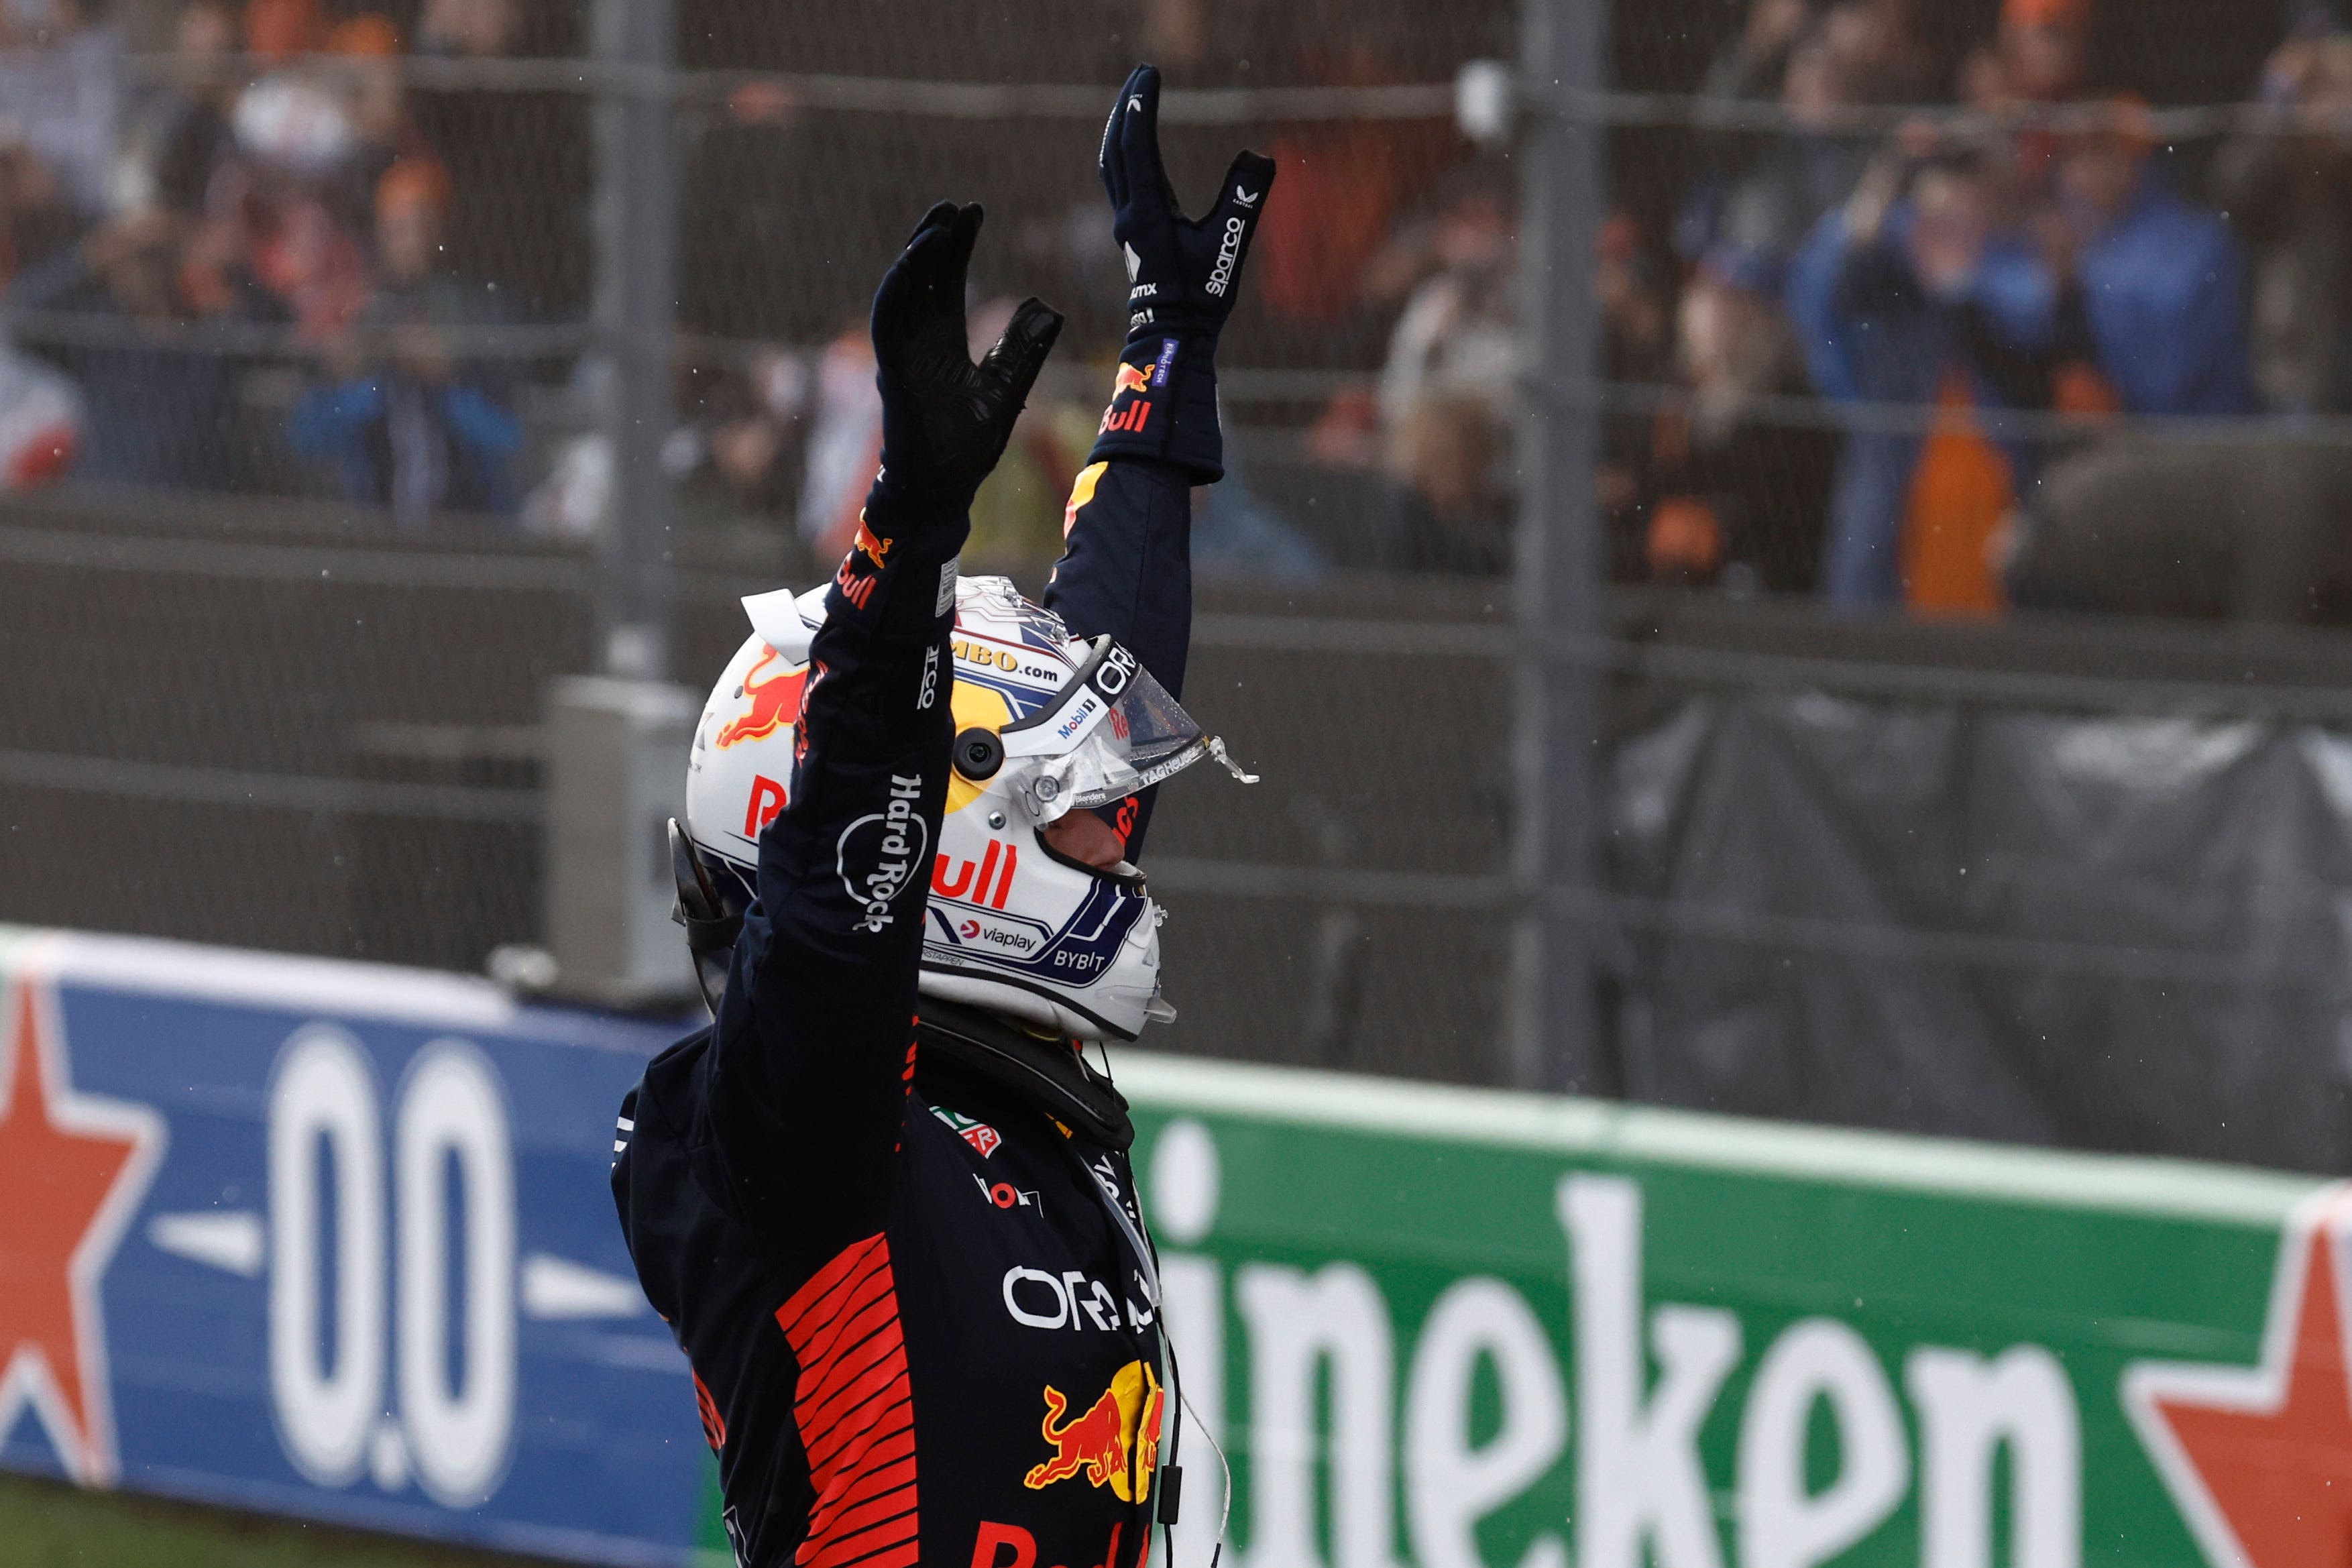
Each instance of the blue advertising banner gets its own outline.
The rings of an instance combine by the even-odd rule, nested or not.
[[[635,1284],[606,1187],[614,1113],[646,1058],[680,1030],[515,1003],[488,983],[450,976],[78,934],[0,932],[0,1466],[385,1531],[607,1563],[677,1564],[692,1560],[709,1476],[685,1362]]]
[[[1136,1164],[1159,1240],[1163,1311],[1182,1361],[1181,1426],[1164,1454],[1189,1472],[1171,1568],[1210,1568],[1215,1542],[1251,1568],[2314,1568],[2352,1541],[2352,1185],[2263,1171],[2011,1150],[1124,1052],[1115,1066],[1137,1110]],[[632,1279],[605,1188],[617,1103],[669,1027],[519,1004],[474,979],[116,939],[0,931],[0,1467],[590,1563],[717,1566],[726,1561],[689,1373]],[[1003,1453],[1007,1489],[1064,1440],[1045,1401],[1036,1447]],[[943,1568],[994,1568],[998,1540],[948,1544]],[[1012,1269],[1003,1300],[1026,1332],[1076,1321],[1020,1309]]]

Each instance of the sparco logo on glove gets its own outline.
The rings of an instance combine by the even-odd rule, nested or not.
[[[1206,287],[1210,294],[1221,297],[1227,291],[1247,227],[1246,220],[1238,216],[1228,219],[1224,229],[1215,267]]]

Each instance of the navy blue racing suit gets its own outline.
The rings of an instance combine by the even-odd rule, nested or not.
[[[1034,1100],[916,1042],[925,907],[949,778],[952,560],[968,527],[962,518],[908,518],[868,505],[876,543],[845,559],[813,647],[791,803],[761,837],[756,889],[714,1023],[654,1059],[623,1109],[612,1189],[641,1283],[689,1359],[706,1436],[717,1455],[726,1528],[742,1567],[1143,1568],[1157,1505],[1160,1438],[1175,1431],[1146,1240],[1123,1138],[1059,1121]],[[1187,478],[1156,462],[1122,459],[1094,475],[1048,600],[1076,635],[1113,634],[1173,692],[1181,684],[1191,617]]]
[[[1189,483],[1180,469],[1149,460],[1118,460],[1090,467],[1078,478],[1065,556],[1056,567],[1041,601],[1077,637],[1110,636],[1136,658],[1173,698],[1182,700],[1192,619]],[[1126,839],[1130,861],[1139,859],[1156,790],[1107,811]]]

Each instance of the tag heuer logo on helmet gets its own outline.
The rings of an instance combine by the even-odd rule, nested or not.
[[[845,828],[837,844],[837,869],[846,894],[863,911],[852,927],[878,933],[894,921],[893,903],[917,880],[916,871],[929,865],[928,827],[916,810],[922,792],[922,777],[891,776],[888,803],[883,811],[862,816]]]

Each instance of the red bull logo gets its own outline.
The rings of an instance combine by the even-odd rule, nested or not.
[[[871,532],[862,512],[852,541],[854,551],[866,556],[877,572],[884,568],[893,542],[882,540]]]
[[[1126,410],[1107,410],[1100,426],[1101,433],[1140,433],[1146,426],[1154,405],[1147,401],[1139,401],[1129,405]]]
[[[1017,846],[991,839],[979,864],[941,855],[935,859],[931,890],[935,895],[998,910],[1004,909],[1013,887],[1019,857]]]
[[[741,742],[763,740],[780,729],[797,721],[808,673],[805,668],[772,672],[764,680],[759,677],[782,658],[771,647],[747,674],[737,696],[750,700],[750,710],[721,728],[711,742],[718,749],[726,749]]]
[[[1113,398],[1130,393],[1142,394],[1148,392],[1150,383],[1150,367],[1122,363],[1117,367]]]
[[[785,785],[763,775],[754,775],[749,798],[743,831],[743,837],[756,840],[763,829],[779,816],[788,802],[788,793]]]
[[[1027,1471],[1024,1485],[1037,1490],[1083,1474],[1090,1486],[1108,1486],[1120,1501],[1139,1503],[1148,1500],[1156,1467],[1162,1416],[1162,1391],[1152,1367],[1138,1360],[1121,1368],[1108,1389],[1080,1415],[1068,1418],[1069,1400],[1050,1384],[1043,1391],[1047,1411],[1040,1430],[1053,1452],[1051,1458]]]

